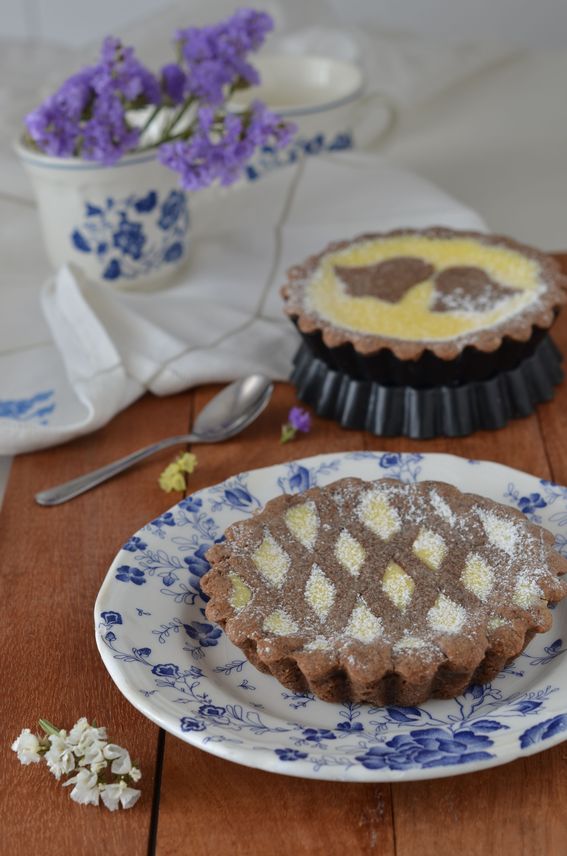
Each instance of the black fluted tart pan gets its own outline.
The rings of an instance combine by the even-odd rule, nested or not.
[[[464,383],[439,383],[425,387],[421,371],[417,387],[406,383],[384,383],[362,377],[331,366],[318,355],[312,343],[303,343],[295,357],[291,380],[301,401],[313,407],[319,416],[335,420],[343,427],[366,430],[377,436],[405,436],[417,439],[464,436],[482,429],[492,430],[504,427],[510,420],[530,415],[539,404],[552,399],[555,385],[563,380],[562,355],[547,333],[542,331],[524,357],[511,368],[498,371],[490,376]],[[430,378],[437,375],[427,372]]]

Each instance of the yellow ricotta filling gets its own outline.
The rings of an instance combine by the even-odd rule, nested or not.
[[[307,309],[337,326],[363,333],[407,340],[445,340],[493,326],[522,310],[536,299],[541,289],[540,268],[537,262],[508,247],[486,245],[469,238],[436,239],[408,235],[363,242],[347,249],[326,255],[306,288],[305,303]],[[351,297],[334,271],[335,265],[354,268],[372,265],[394,258],[407,256],[420,258],[434,266],[436,274],[454,266],[471,266],[481,268],[498,283],[522,291],[499,302],[486,312],[432,312],[429,308],[434,299],[435,284],[432,278],[412,286],[398,303],[390,303],[371,296]]]

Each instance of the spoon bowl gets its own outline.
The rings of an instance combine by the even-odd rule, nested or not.
[[[232,383],[219,392],[198,414],[193,427],[193,435],[203,438],[202,442],[218,442],[233,436],[242,431],[258,417],[270,401],[273,390],[273,385],[263,374],[253,374]]]
[[[40,492],[35,495],[36,502],[43,506],[51,506],[63,503],[87,491],[126,470],[140,461],[168,447],[188,443],[213,443],[220,442],[238,434],[251,424],[266,407],[273,393],[273,383],[262,374],[253,374],[233,382],[218,393],[202,410],[195,421],[193,432],[163,439],[91,472],[49,489]]]

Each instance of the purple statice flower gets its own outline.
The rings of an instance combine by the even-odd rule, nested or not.
[[[158,160],[179,173],[181,186],[189,191],[204,188],[216,181],[223,185],[234,183],[257,148],[269,147],[275,149],[286,146],[295,129],[258,102],[242,113],[227,112],[226,101],[234,90],[259,82],[257,73],[247,60],[248,53],[259,48],[273,25],[271,17],[263,12],[242,8],[224,22],[202,28],[190,28],[178,31],[179,62],[164,65],[158,78],[136,58],[133,48],[124,46],[119,39],[109,36],[103,42],[98,62],[68,79],[57,92],[26,117],[27,133],[42,151],[57,156],[77,156],[109,166],[139,145],[140,138],[161,108],[179,107],[164,125],[158,151]],[[129,124],[129,111],[155,106],[143,128]],[[137,237],[131,228],[123,228],[120,238],[132,256],[138,252]],[[169,260],[174,260],[181,247],[176,245]],[[181,129],[178,122],[183,115],[188,120]]]
[[[284,121],[282,117],[269,110],[263,102],[255,101],[251,104],[249,122],[247,130],[247,139],[252,148],[251,155],[255,148],[264,148],[269,145],[276,149],[281,149],[288,145],[297,131],[297,127],[294,123]]]
[[[170,63],[162,67],[161,72],[161,86],[164,94],[173,105],[178,105],[184,101],[187,82],[187,77],[181,66],[175,63]]]
[[[124,47],[118,39],[109,37],[103,41],[99,62],[70,77],[56,92],[26,117],[26,127],[31,137],[42,151],[60,157],[76,155],[105,164],[113,163],[138,144],[139,131],[128,126],[126,110],[151,104],[160,105],[162,98],[159,82],[155,76],[138,61],[132,48]]]
[[[48,154],[60,157],[73,156],[81,132],[80,121],[83,114],[90,106],[94,97],[92,87],[93,67],[88,67],[71,76],[52,96],[46,99],[42,104],[27,115],[25,122],[28,132],[40,149]]]
[[[152,104],[156,105],[161,102],[161,90],[157,78],[135,56],[133,48],[124,46],[119,39],[109,36],[103,42],[99,62],[95,69],[92,86],[98,94],[111,93],[115,95],[121,95],[130,107]]]
[[[312,420],[310,414],[305,410],[299,407],[295,406],[290,409],[288,416],[288,421],[282,426],[280,440],[282,444],[286,443],[295,438],[297,432],[307,433],[311,430],[312,424]]]
[[[273,20],[267,13],[248,9],[241,9],[226,21],[208,27],[177,30],[176,39],[180,44],[182,54],[188,69],[188,92],[202,102],[217,105],[224,101],[224,88],[228,86],[253,85],[259,82],[258,72],[246,61],[246,55],[251,51],[257,50],[262,44],[267,34],[273,27]]]
[[[312,422],[310,414],[305,410],[299,407],[295,406],[290,409],[288,416],[288,423],[297,431],[307,433],[311,430]]]
[[[138,143],[140,131],[128,124],[126,110],[151,104],[158,105],[161,101],[161,90],[157,78],[138,61],[132,48],[123,46],[118,39],[107,37],[102,44],[100,60],[94,70],[92,85],[96,95],[92,108],[92,117],[85,122],[83,129],[83,141],[81,153],[83,157],[105,164],[113,164],[125,153],[134,149]]]
[[[159,149],[158,158],[163,165],[179,173],[181,186],[187,190],[197,190],[208,186],[216,181],[225,186],[233,183],[240,175],[244,166],[258,146],[272,145],[279,148],[287,144],[293,131],[293,127],[285,125],[279,117],[267,110],[263,104],[255,102],[248,113],[239,115],[230,113],[223,117],[217,115],[212,107],[199,108],[195,130],[189,138],[164,144]]]
[[[99,95],[93,106],[92,117],[84,123],[81,129],[82,141],[81,156],[88,160],[92,160],[108,165],[117,161],[126,153],[136,147],[139,139],[139,130],[129,127],[125,114],[124,107],[119,95],[108,92]]]

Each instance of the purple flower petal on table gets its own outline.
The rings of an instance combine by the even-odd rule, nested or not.
[[[288,419],[289,424],[297,431],[305,433],[310,432],[312,425],[311,415],[304,409],[297,407],[292,407],[289,412]]]

